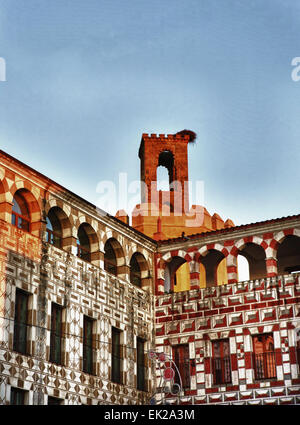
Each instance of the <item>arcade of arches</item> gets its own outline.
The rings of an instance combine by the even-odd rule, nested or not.
[[[254,243],[248,242],[240,249],[236,258],[237,279],[239,282],[244,281],[259,279],[267,277],[266,253],[263,247]],[[227,260],[223,253],[214,249],[210,249],[197,263],[199,280],[198,287],[203,288],[227,284],[228,280]],[[300,272],[300,237],[293,235],[287,235],[281,241],[277,243],[275,252],[276,254],[277,274],[282,275]],[[192,270],[189,262],[180,257],[173,257],[166,265],[164,272],[165,288],[165,292],[179,292],[191,289],[191,277]]]

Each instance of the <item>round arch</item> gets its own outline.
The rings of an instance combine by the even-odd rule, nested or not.
[[[98,265],[99,260],[100,256],[99,246],[99,242],[97,234],[94,228],[87,222],[82,222],[78,228],[77,239],[77,256],[82,259],[96,265]]]
[[[71,222],[69,217],[63,209],[58,206],[54,205],[48,209],[47,216],[47,223],[46,230],[47,242],[52,244],[57,247],[63,249],[69,248],[72,244],[72,227]]]
[[[33,194],[27,187],[21,187],[27,185],[19,184],[20,188],[14,188],[15,190],[11,192],[11,201],[12,205],[11,212],[11,223],[16,226],[25,230],[30,231],[33,235],[38,236],[41,228],[41,209],[38,201]],[[27,222],[28,224],[24,223]]]
[[[104,269],[111,274],[116,275],[124,274],[124,270],[121,269],[125,266],[125,258],[124,251],[121,245],[117,239],[113,237],[106,240],[104,247]]]
[[[131,257],[130,262],[130,282],[136,286],[141,287],[149,286],[148,285],[148,280],[150,276],[149,272],[149,268],[148,264],[144,255],[139,252],[135,252]]]

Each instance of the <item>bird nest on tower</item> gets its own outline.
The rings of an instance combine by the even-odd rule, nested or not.
[[[177,132],[176,135],[184,136],[187,135],[189,136],[189,143],[195,143],[196,141],[196,137],[197,137],[196,133],[190,130],[184,129],[184,130]]]

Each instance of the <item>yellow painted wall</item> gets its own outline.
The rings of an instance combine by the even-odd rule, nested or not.
[[[177,283],[175,287],[174,285],[174,292],[176,292],[185,291],[190,289],[190,275],[189,264],[185,263],[180,266],[176,272],[176,281]]]
[[[199,266],[199,270],[200,274],[199,278],[200,282],[200,288],[205,288],[206,286],[206,271],[204,265],[200,263]]]
[[[227,269],[226,258],[224,258],[219,264],[217,270],[217,281],[218,285],[220,285],[227,284],[228,282]]]
[[[176,272],[176,280],[177,284],[174,287],[174,292],[178,292],[185,291],[190,289],[190,274],[189,267],[188,263],[185,263],[180,266]],[[228,284],[227,272],[227,268],[226,259],[224,258],[219,264],[217,271],[217,281],[218,285]],[[199,266],[199,278],[200,282],[199,287],[202,288],[206,288],[206,273],[204,265],[200,263]]]

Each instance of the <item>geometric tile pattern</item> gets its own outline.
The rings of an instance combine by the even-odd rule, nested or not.
[[[100,214],[97,209],[55,183],[1,153],[0,174],[0,404],[9,404],[11,387],[17,387],[27,391],[27,404],[46,404],[49,396],[61,398],[65,404],[145,404],[153,390],[152,375],[160,373],[150,363],[146,363],[146,377],[148,381],[148,393],[136,390],[136,336],[145,339],[145,352],[154,348],[171,354],[173,345],[188,344],[190,364],[190,389],[185,391],[181,398],[181,404],[204,404],[269,405],[300,404],[299,360],[296,354],[296,342],[300,337],[300,281],[297,275],[277,276],[277,249],[286,236],[300,236],[299,217],[291,217],[284,220],[227,229],[187,238],[188,242],[164,241],[155,253],[156,245],[147,238],[111,217]],[[276,379],[261,382],[255,380],[252,359],[252,336],[259,333],[273,333],[276,358]],[[266,278],[243,282],[237,282],[237,255],[248,242],[256,245],[264,252],[266,260]],[[226,257],[228,285],[199,289],[199,262],[212,248]],[[190,264],[191,278],[191,291],[164,295],[164,267],[173,256],[181,257]],[[16,287],[29,294],[27,355],[13,351],[14,322]],[[229,340],[232,382],[226,385],[213,386],[211,359],[213,342],[219,339]],[[64,307],[63,365],[57,365],[49,361],[51,306],[54,302]],[[20,189],[27,191],[32,223],[31,234],[10,225],[13,194]],[[45,215],[54,206],[62,209],[65,251],[42,242],[45,237]],[[113,325],[123,331],[123,368],[124,386],[110,381],[111,363],[111,330]],[[83,335],[83,315],[94,318],[94,345],[95,375],[82,373]],[[96,237],[93,241],[93,265],[76,257],[77,231],[81,223],[86,223],[94,229]],[[112,236],[117,240],[124,252],[116,261],[123,275],[117,278],[103,271],[103,254],[105,241]],[[136,251],[144,255],[150,272],[141,290],[129,282],[129,260]],[[156,273],[156,297],[152,293],[152,280]],[[177,399],[169,398],[171,404],[177,403]]]
[[[31,404],[47,404],[47,397],[52,396],[64,399],[64,404],[136,404],[145,401],[145,395],[136,389],[136,365],[135,352],[137,336],[147,336],[145,351],[154,345],[151,337],[154,324],[153,320],[152,297],[149,293],[107,273],[88,263],[55,247],[49,245],[45,262],[31,261],[30,274],[27,268],[28,258],[11,250],[6,261],[8,272],[6,279],[1,281],[2,301],[1,317],[6,317],[1,321],[0,377],[0,405],[9,403],[11,386],[28,390],[28,399]],[[30,323],[28,337],[30,344],[30,355],[18,354],[12,350],[15,291],[17,287],[30,293]],[[49,356],[51,302],[57,303],[65,307],[65,364],[61,366],[48,362]],[[117,385],[110,382],[111,354],[111,326],[117,326],[124,334],[124,342],[127,352],[123,360],[125,385]],[[82,372],[82,353],[83,315],[87,315],[96,320],[95,342],[96,375],[90,375]],[[150,380],[150,364],[147,371],[147,379]],[[2,263],[0,259],[0,267],[4,267]],[[4,292],[3,281],[6,285]]]
[[[190,391],[185,391],[185,395],[189,395],[189,400],[182,398],[182,402],[197,404],[298,404],[300,393],[299,361],[295,355],[296,335],[300,328],[300,319],[296,307],[300,300],[300,284],[297,275],[288,275],[275,278],[268,278],[240,283],[226,284],[227,293],[220,294],[217,288],[200,289],[158,296],[156,300],[156,306],[158,313],[156,320],[156,349],[171,354],[173,345],[189,343],[190,359],[196,361],[195,380],[191,379]],[[252,335],[270,332],[274,335],[277,370],[277,378],[266,382],[255,380],[252,359]],[[214,386],[212,382],[211,357],[213,340],[229,338],[232,379],[231,384]],[[272,289],[276,283],[280,292],[285,294],[285,298],[274,301]],[[176,398],[169,401],[176,404]],[[156,375],[159,379],[159,370]]]

